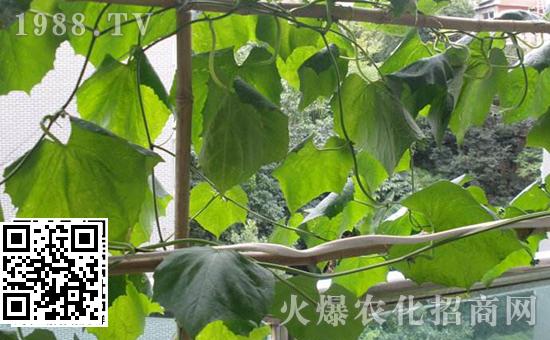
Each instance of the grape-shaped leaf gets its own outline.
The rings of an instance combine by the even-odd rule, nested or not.
[[[232,331],[238,330],[238,335],[246,334],[259,324],[268,311],[273,299],[274,289],[274,277],[269,271],[236,252],[215,250],[207,247],[194,247],[177,251],[167,256],[157,268],[154,275],[154,298],[169,311],[174,315],[178,324],[194,337],[207,325],[213,321],[220,320],[230,324]]]
[[[481,75],[481,79],[474,76],[465,79],[464,83],[454,110],[451,117],[450,126],[453,131],[456,135],[459,142],[462,142],[467,129],[472,126],[480,126],[485,120],[490,111],[493,99],[498,90],[499,85],[505,80],[506,74],[507,59],[502,50],[498,49],[492,49],[490,53],[489,60],[490,65],[485,63],[481,65],[470,63],[469,68],[482,68]]]
[[[301,148],[289,154],[282,165],[274,171],[273,175],[279,182],[289,208],[293,212],[321,194],[329,192],[340,192],[343,188],[352,166],[352,158],[346,142],[338,138],[334,137],[329,139],[322,149],[317,149],[313,143],[311,138],[306,141]]]
[[[513,230],[494,230],[448,243],[407,261],[402,261],[395,265],[397,269],[418,283],[431,282],[451,286],[469,288],[475,283],[480,281],[488,272],[503,262],[512,253],[523,248]],[[467,225],[493,220],[492,214],[475,200],[468,191],[453,183],[443,181],[427,187],[401,202],[413,212],[421,214],[436,232]],[[426,245],[395,245],[390,250],[390,258],[400,257]]]
[[[143,333],[145,325],[145,318],[153,313],[163,313],[163,308],[157,303],[153,302],[150,298],[143,294],[139,293],[135,286],[129,281],[126,287],[126,295],[119,296],[108,310],[109,327],[99,327],[87,328],[87,332],[95,335],[98,340],[120,339],[121,340],[135,340]]]
[[[544,112],[539,112],[533,108],[539,75],[535,68],[527,67],[525,71],[527,75],[527,82],[522,68],[517,68],[510,71],[506,76],[506,81],[501,84],[501,88],[499,92],[500,104],[503,116],[506,122],[511,123],[518,122],[531,117],[536,117]]]
[[[550,152],[550,109],[544,115],[540,117],[532,128],[528,135],[527,140],[527,145],[535,147],[542,147]]]
[[[203,111],[203,142],[199,162],[205,173],[216,185],[218,189],[224,192],[234,186],[246,180],[263,165],[282,159],[287,153],[289,140],[288,131],[288,118],[274,105],[249,85],[240,79],[236,79],[233,83],[233,91],[223,90],[221,94],[209,91],[209,97]]]
[[[24,15],[24,35],[19,35],[20,31],[19,22],[14,22],[8,27],[0,29],[0,96],[13,91],[19,90],[29,93],[33,87],[41,81],[48,71],[52,69],[54,64],[56,49],[64,39],[64,35],[56,36],[51,28],[53,22],[44,15],[43,16],[48,27],[42,35],[38,35],[35,31],[35,26],[34,22],[35,18],[38,14],[27,12]],[[55,2],[48,0],[36,0],[31,5],[32,9],[46,13],[51,13],[55,11]]]
[[[335,114],[335,129],[340,136],[344,136],[341,123],[342,115],[349,138],[359,147],[367,151],[382,163],[387,172],[391,174],[410,145],[421,136],[421,132],[409,113],[400,103],[398,99],[387,89],[383,83],[379,82],[369,84],[356,74],[352,74],[347,77],[342,86],[343,114],[341,111],[337,98],[333,99],[331,104]]]
[[[420,38],[416,29],[410,30],[397,47],[381,66],[380,71],[385,74],[395,72],[405,67],[422,58],[428,57],[432,55],[431,50]]]
[[[256,40],[255,29],[257,20],[257,16],[241,16],[231,15],[220,19],[212,21],[215,33],[215,37],[216,43],[215,50],[217,50],[231,47],[237,49],[246,44],[247,42]],[[197,53],[208,52],[212,50],[212,34],[208,21],[194,23],[192,33],[193,37],[192,42],[192,49]],[[213,18],[220,15],[219,13],[213,13],[205,12],[201,15]]]
[[[388,266],[381,266],[381,267],[364,271],[349,275],[338,277],[334,279],[335,283],[340,285],[355,294],[359,299],[367,292],[369,288],[375,285],[386,281],[386,277],[388,272]],[[386,260],[380,256],[373,257],[365,256],[359,256],[361,257],[350,258],[341,260],[339,264],[335,267],[335,272],[341,272],[378,264]]]
[[[137,67],[150,69],[144,55],[140,60],[144,60],[145,66],[138,66],[135,58],[127,64],[120,63],[108,56],[99,69],[88,79],[82,85],[77,93],[78,110],[83,118],[94,122],[122,137],[134,143],[147,147],[149,146],[146,128],[141,109],[138,91],[138,85],[141,90],[141,96],[149,133],[153,143],[162,131],[171,113],[164,103],[160,100],[151,87],[147,86],[142,82],[138,84],[136,73]],[[142,80],[151,80],[150,75]],[[155,72],[151,69],[148,74]]]
[[[191,191],[190,200],[190,215],[205,229],[218,237],[229,227],[234,224],[239,222],[244,223],[248,214],[246,210],[236,205],[232,202],[222,197],[207,183],[198,183]],[[226,196],[243,206],[246,207],[248,203],[248,199],[246,194],[241,187],[237,186],[225,192]]]
[[[6,191],[10,196],[13,203],[18,209],[17,216],[27,218],[69,218],[74,217],[109,218],[109,240],[127,241],[134,225],[138,222],[140,211],[144,201],[148,178],[154,165],[161,160],[157,154],[132,144],[88,122],[75,118],[71,118],[71,134],[67,146],[45,139],[29,154],[25,155],[26,159],[14,174],[6,183]],[[23,159],[22,157],[7,168],[3,176],[10,175]]]

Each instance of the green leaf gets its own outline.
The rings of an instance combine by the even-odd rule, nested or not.
[[[108,306],[110,307],[113,303],[118,297],[126,295],[126,288],[129,283],[133,284],[137,291],[147,296],[152,296],[152,288],[148,278],[146,274],[131,274],[127,275],[118,275],[110,277],[108,283]]]
[[[279,103],[282,90],[282,85],[275,63],[265,63],[271,58],[271,54],[264,48],[258,47],[253,47],[246,59],[241,65],[237,65],[232,48],[220,50],[214,52],[214,69],[217,76],[223,84],[231,84],[236,77],[240,77],[247,82],[255,87],[255,89],[274,103]],[[202,112],[209,94],[212,98],[216,98],[220,90],[216,84],[214,84],[210,77],[209,62],[210,53],[202,53],[193,56],[193,60],[192,64],[193,70],[193,92],[194,96],[192,140],[196,152],[200,153],[202,143],[201,138],[203,122]],[[176,84],[174,82],[171,92],[171,96],[175,97]]]
[[[547,111],[550,106],[550,97],[546,95],[550,89],[550,68],[542,71],[539,75],[538,80],[535,87],[535,92],[534,97],[531,108],[530,117],[535,117],[537,118],[543,115]]]
[[[35,329],[29,335],[25,336],[24,340],[56,340],[55,334],[52,331],[44,329]]]
[[[139,85],[149,132],[152,142],[160,135],[170,115],[170,111],[151,88],[137,82],[136,72],[138,65],[134,59],[127,64],[122,64],[107,56],[104,62],[94,74],[82,84],[77,93],[77,99],[78,109],[82,117],[95,123],[132,142],[145,147],[149,146],[146,128],[141,110],[138,92]],[[148,65],[148,61],[144,61],[144,65]]]
[[[112,4],[105,11],[99,22],[98,28],[99,32],[107,32],[96,40],[90,59],[91,63],[97,67],[102,64],[105,58],[109,55],[118,60],[123,59],[131,53],[133,48],[137,43],[138,37],[141,31],[145,32],[141,37],[142,47],[162,37],[173,33],[176,29],[176,10],[172,9],[153,15],[147,20],[147,12],[155,13],[159,11],[158,7],[135,6]],[[76,2],[60,2],[60,7],[67,18],[71,18],[78,13],[84,16],[83,24],[93,28],[99,14],[103,11],[105,4],[80,1]],[[68,33],[70,43],[78,54],[85,55],[87,54],[93,33],[87,30],[82,34],[75,34],[69,28]],[[135,20],[130,23],[122,24],[131,20]],[[140,17],[141,21],[135,19]],[[119,30],[115,29],[118,25]]]
[[[8,27],[4,29],[0,29],[0,50],[0,95],[4,95],[12,91],[23,91],[30,95],[31,89],[43,79],[47,72],[53,69],[56,50],[65,37],[61,36],[56,36],[51,29],[52,21],[47,19],[48,28],[43,35],[38,35],[34,33],[35,26],[34,21],[37,14],[29,12],[25,12],[24,19],[24,31],[25,35],[18,35],[19,31],[19,22],[14,22]],[[56,8],[55,2],[50,0],[35,0],[31,5],[32,9],[46,13],[50,13],[55,12]],[[23,0],[19,3],[24,4]]]
[[[502,85],[499,95],[503,116],[507,123],[513,123],[521,121],[530,117],[538,117],[532,108],[538,81],[538,72],[533,68],[529,67],[525,69],[527,76],[527,82],[525,81],[525,77],[522,68],[516,68],[508,72],[506,81]]]
[[[126,287],[126,294],[119,297],[115,300],[113,304],[108,310],[109,327],[99,327],[87,328],[87,332],[95,335],[98,340],[120,339],[121,340],[135,340],[143,333],[145,325],[145,318],[153,313],[163,313],[163,308],[158,304],[154,302],[147,296],[138,292],[135,286],[129,281]]]
[[[550,197],[545,191],[540,188],[540,182],[536,181],[527,187],[520,193],[510,202],[510,206],[514,207],[523,211],[526,213],[529,212],[534,212],[545,211],[550,208]]]
[[[385,74],[393,73],[407,66],[420,59],[428,57],[432,55],[430,48],[425,44],[421,40],[416,29],[411,29],[396,48],[380,67],[380,71]]]
[[[497,266],[512,253],[523,248],[512,230],[500,231],[496,230],[456,241],[443,245],[416,257],[412,260],[400,262],[394,266],[407,277],[419,284],[426,282],[431,282],[451,287],[470,288],[473,284],[482,280],[488,272]],[[408,245],[393,246],[390,250],[390,258],[400,257],[428,244]]]
[[[378,82],[369,84],[356,74],[352,74],[347,77],[342,86],[342,97],[345,127],[350,138],[359,148],[366,150],[374,157],[382,163],[387,172],[391,174],[410,145],[421,136],[421,132],[409,113],[385,87],[383,83]],[[340,136],[344,135],[342,129],[340,108],[338,104],[338,100],[334,98],[331,104],[334,111],[335,129]]]
[[[205,229],[213,234],[218,238],[227,228],[236,223],[246,223],[247,211],[239,207],[232,202],[222,197],[207,183],[202,182],[195,186],[191,191],[190,215]],[[237,202],[246,207],[248,204],[248,199],[246,194],[239,185],[225,192],[225,196]]]
[[[256,35],[258,39],[267,43],[268,43],[274,50],[279,43],[279,54],[282,60],[286,60],[296,49],[308,46],[317,47],[320,37],[318,33],[310,29],[297,27],[293,25],[285,20],[277,19],[274,16],[260,15],[256,26]],[[280,32],[278,34],[276,20],[279,21]],[[279,35],[279,41],[276,40]]]
[[[485,64],[481,66],[485,75],[480,79],[473,77],[467,78],[464,82],[461,92],[451,117],[450,126],[453,131],[457,136],[457,140],[461,143],[467,130],[471,126],[479,126],[483,124],[490,110],[491,104],[500,84],[505,81],[507,61],[503,51],[499,49],[492,49],[489,58],[490,65]],[[470,63],[469,70],[473,67],[480,67]]]
[[[272,273],[236,252],[230,251],[221,251],[205,247],[194,247],[177,251],[166,257],[156,270],[154,276],[154,297],[169,311],[173,313],[179,325],[187,331],[193,338],[207,325],[213,321],[220,320],[231,323],[233,332],[238,325],[239,334],[246,334],[256,327],[267,313],[272,302],[275,282]]]
[[[255,29],[257,20],[257,16],[243,16],[231,15],[220,19],[214,20],[212,24],[214,28],[216,40],[216,50],[232,47],[236,50],[250,41],[256,41]],[[192,35],[192,50],[196,53],[208,52],[212,50],[212,36],[208,21],[200,22],[193,25]],[[201,16],[206,16],[214,18],[220,15],[219,13],[204,12]]]
[[[386,277],[388,272],[388,266],[383,266],[381,267],[349,275],[337,277],[333,282],[356,294],[356,298],[361,298],[368,290],[371,287],[375,285],[386,281]],[[361,257],[350,258],[341,260],[339,264],[335,267],[335,272],[341,272],[378,264],[386,260],[382,257],[373,257],[359,256]]]
[[[408,261],[402,261],[395,265],[397,269],[418,283],[429,282],[451,286],[468,288],[480,280],[491,270],[502,262],[512,253],[523,247],[512,230],[495,230],[455,241],[438,247]],[[476,200],[467,190],[451,182],[441,181],[422,190],[404,200],[402,204],[414,212],[421,213],[432,227],[434,232],[437,232],[454,228],[493,220],[492,214],[480,204]],[[390,258],[398,258],[428,244],[419,245],[403,245],[393,246],[390,250]]]
[[[234,92],[224,91],[221,97],[210,94],[203,112],[203,145],[199,159],[200,164],[208,178],[213,181],[222,193],[246,180],[263,165],[282,159],[287,153],[289,140],[288,131],[288,118],[276,107],[254,89],[240,79],[236,79],[233,84]]]
[[[304,61],[308,59],[317,53],[318,48],[311,46],[303,46],[297,48],[293,50],[291,54],[284,60],[280,58],[277,59],[277,67],[281,75],[294,89],[299,90],[300,88],[300,77],[298,71],[302,65]]]
[[[137,48],[134,53],[133,57],[138,65],[140,72],[140,83],[147,86],[152,89],[159,99],[164,103],[167,108],[172,109],[172,103],[166,90],[160,78],[146,56],[142,49]]]
[[[285,245],[291,247],[295,245],[299,238],[298,233],[292,230],[287,229],[275,226],[273,231],[269,238],[269,243],[273,243]],[[303,220],[303,216],[299,213],[295,213],[290,217],[287,225],[296,228],[301,224]]]
[[[324,48],[309,58],[302,64],[298,70],[298,74],[300,79],[300,92],[303,94],[298,108],[303,109],[320,97],[329,97],[336,91],[338,83],[337,70],[337,66],[342,81],[347,73],[348,63],[346,60],[340,58],[340,51],[337,45],[331,44],[328,48]],[[336,67],[332,62],[331,52],[337,63]]]
[[[412,195],[403,200],[401,204],[413,211],[419,212],[423,213],[435,232],[443,231],[449,229],[493,220],[492,215],[465,189],[458,185],[448,181],[439,181]]]
[[[275,297],[273,305],[270,310],[270,314],[282,321],[286,320],[289,316],[293,298],[296,303],[296,308],[303,307],[298,311],[303,318],[302,321],[295,315],[289,319],[285,326],[293,338],[306,340],[345,339],[357,339],[364,330],[361,318],[355,318],[357,314],[357,308],[354,306],[357,301],[355,294],[335,283],[332,284],[329,290],[323,293],[326,302],[326,298],[330,296],[339,297],[346,310],[345,325],[341,324],[334,326],[320,319],[320,311],[317,310],[321,298],[319,293],[316,288],[317,280],[301,276],[297,276],[287,280],[316,302],[316,304],[308,300],[301,294],[291,288],[286,284],[281,282],[277,282],[275,290]],[[305,326],[302,322],[306,322]]]
[[[527,145],[534,147],[542,147],[549,151],[550,151],[550,110],[543,115],[539,118],[535,124],[531,129],[527,137]]]
[[[264,326],[260,328],[256,328],[247,336],[243,336],[234,334],[223,322],[219,321],[215,321],[207,325],[197,336],[196,340],[210,340],[214,339],[235,340],[264,340],[267,336],[271,334],[271,330],[269,326]]]
[[[61,218],[80,217],[109,218],[109,240],[128,241],[132,226],[137,223],[147,188],[147,179],[154,165],[162,160],[158,155],[115,136],[95,125],[76,118],[71,118],[71,135],[66,146],[45,139],[28,155],[26,160],[16,173],[6,182],[6,191],[10,196],[13,203],[18,209],[16,216],[26,218]],[[10,174],[22,159],[15,162],[6,169],[4,175]]]
[[[143,204],[140,210],[140,214],[138,222],[134,227],[130,239],[130,243],[136,246],[138,246],[150,240],[151,231],[156,224],[155,208],[154,204],[151,178],[149,178],[149,184],[146,190]],[[167,207],[173,197],[169,193],[165,191],[160,182],[156,180],[155,185],[157,209],[159,217],[165,216]]]
[[[4,29],[10,26],[14,22],[18,20],[18,16],[28,10],[30,6],[31,0],[0,0],[0,29]]]
[[[307,203],[321,194],[329,192],[340,192],[344,186],[352,166],[352,158],[345,141],[335,137],[331,137],[326,143],[324,147],[320,150],[315,147],[312,137],[308,139],[299,150],[291,152],[287,157],[282,165],[273,172],[273,176],[278,180],[290,211],[294,212]]]

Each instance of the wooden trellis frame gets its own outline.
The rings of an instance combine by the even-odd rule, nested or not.
[[[183,27],[178,32],[176,38],[177,44],[176,141],[175,230],[174,234],[176,239],[188,238],[189,232],[189,202],[191,159],[191,120],[193,104],[191,70],[192,72],[191,24],[191,10],[226,13],[230,11],[240,15],[249,15],[270,14],[254,6],[243,3],[237,8],[232,0],[218,0],[211,2],[172,0],[88,0],[105,3],[178,8],[178,27]],[[427,239],[438,240],[492,227],[490,223],[455,229],[441,233],[420,236],[396,237],[370,235],[333,241],[302,252],[277,245],[247,244],[218,247],[222,249],[233,249],[263,261],[285,264],[309,264],[331,259],[337,259],[375,253],[383,252],[393,244],[410,244],[426,242]],[[482,20],[439,16],[415,15],[406,14],[398,17],[381,10],[352,7],[344,1],[337,1],[331,12],[333,18],[339,20],[422,27],[477,32],[550,33],[550,23],[542,21]],[[111,257],[109,275],[151,272],[170,251]],[[277,5],[288,10],[293,10],[293,15],[298,18],[326,18],[326,7],[322,5],[311,5],[304,8],[302,4],[290,3],[281,3]],[[528,231],[550,231],[550,215],[538,219],[512,224],[506,227]],[[181,329],[179,339],[190,339]],[[294,252],[285,255],[280,252]]]

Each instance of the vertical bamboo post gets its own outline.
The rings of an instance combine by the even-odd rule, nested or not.
[[[190,23],[191,19],[191,11],[177,12],[177,27],[181,27],[176,37],[177,45],[177,63],[176,84],[177,88],[176,99],[176,144],[175,175],[175,240],[189,237],[189,203],[190,181],[192,114],[193,106],[192,81],[192,62],[191,27]],[[178,328],[178,339],[183,340],[191,339],[189,335],[185,333],[184,329]],[[182,245],[175,245],[176,249],[184,246]]]

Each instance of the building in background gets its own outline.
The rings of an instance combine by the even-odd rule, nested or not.
[[[476,9],[476,17],[483,19],[489,19],[497,17],[504,12],[518,10],[523,10],[533,12],[544,16],[546,12],[548,0],[483,0],[478,2]]]

